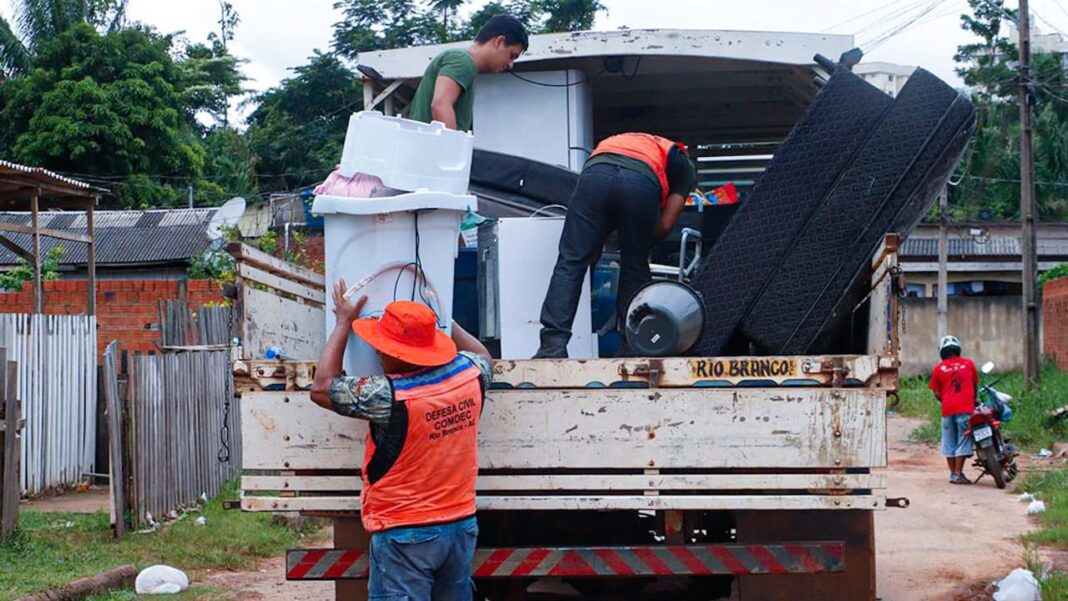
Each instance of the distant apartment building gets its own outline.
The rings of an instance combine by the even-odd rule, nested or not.
[[[862,62],[853,68],[854,73],[869,83],[893,97],[897,96],[911,75],[917,67],[884,62]]]

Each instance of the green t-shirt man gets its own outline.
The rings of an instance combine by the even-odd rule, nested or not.
[[[462,91],[453,106],[455,111],[456,129],[462,131],[471,131],[473,123],[473,112],[476,78],[478,71],[474,60],[468,50],[455,49],[444,51],[435,58],[426,69],[411,104],[410,119],[428,123],[433,120],[432,103],[438,77],[446,77],[458,84]]]
[[[472,45],[466,49],[452,49],[444,51],[433,59],[425,71],[410,106],[409,119],[425,122],[440,121],[450,128],[462,131],[471,131],[473,126],[473,112],[476,78],[479,73],[500,73],[511,69],[515,61],[528,47],[528,37],[523,25],[513,17],[506,15],[498,15],[490,18],[480,29]]]

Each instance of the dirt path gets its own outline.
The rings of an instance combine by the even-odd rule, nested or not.
[[[257,570],[248,572],[208,571],[199,575],[196,584],[225,590],[237,600],[280,601],[319,601],[334,599],[334,584],[330,582],[311,581],[303,582],[290,582],[285,580],[285,557],[277,557],[263,561]],[[332,547],[333,529],[328,527],[315,538],[302,541],[301,547],[307,548]]]
[[[908,497],[912,504],[907,510],[890,509],[876,514],[878,593],[882,601],[956,601],[970,598],[968,592],[992,580],[999,579],[1022,564],[1024,552],[1018,536],[1035,527],[1014,494],[996,489],[988,476],[974,486],[949,485],[947,468],[937,449],[908,440],[908,434],[922,421],[894,417],[888,421],[889,466],[886,472],[888,494],[895,497]],[[969,466],[965,470],[966,475],[975,476],[975,470]]]
[[[85,491],[73,491],[60,495],[40,497],[20,504],[20,510],[51,512],[91,513],[98,511],[108,511],[110,500],[108,486],[95,486]]]

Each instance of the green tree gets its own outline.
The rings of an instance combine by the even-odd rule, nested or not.
[[[429,5],[432,11],[440,11],[442,15],[442,21],[439,33],[439,42],[445,42],[452,41],[453,37],[461,30],[457,28],[450,27],[450,13],[455,17],[458,11],[468,0],[430,0]]]
[[[429,44],[438,42],[441,36],[435,18],[431,12],[422,9],[412,0],[339,0],[333,7],[342,11],[343,20],[334,25],[334,49],[338,54],[357,61],[359,52]]]
[[[959,170],[962,175],[959,185],[950,188],[950,207],[955,218],[967,220],[974,219],[983,212],[997,219],[1019,219],[1019,80],[1016,68],[1018,57],[1015,45],[1003,34],[1010,16],[1015,19],[1016,11],[1004,7],[1002,1],[970,0],[971,12],[961,16],[962,27],[977,37],[977,42],[960,46],[955,57],[958,73],[969,87],[978,111],[977,130]],[[1039,218],[1043,220],[1063,220],[1068,219],[1068,168],[1068,99],[1064,93],[1066,81],[1063,54],[1034,53],[1032,57],[1031,101],[1035,107],[1035,145],[1036,203]]]
[[[605,10],[605,6],[598,0],[542,0],[538,3],[538,7],[545,17],[539,32],[546,33],[566,32],[592,29],[596,15],[600,11]]]
[[[116,32],[124,26],[127,0],[19,0],[15,6],[15,27],[5,19],[0,18],[0,72],[6,77],[23,73],[30,69],[32,59],[40,47],[76,25],[86,23],[104,32]]]
[[[335,55],[316,52],[308,64],[294,69],[295,75],[257,98],[258,106],[249,117],[247,134],[250,147],[256,158],[257,180],[262,188],[268,190],[289,190],[319,182],[332,170],[339,160],[350,115],[362,108],[362,83]]]
[[[76,25],[37,47],[30,74],[9,79],[0,89],[0,155],[27,164],[40,165],[57,171],[100,177],[112,182],[123,207],[166,206],[176,202],[177,195],[171,187],[173,180],[200,176],[205,154],[188,114],[182,89],[183,79],[171,55],[174,40],[141,27],[127,28],[102,35],[89,24]]]
[[[24,259],[20,257],[14,267],[6,271],[0,273],[0,290],[9,291],[21,291],[25,283],[33,280],[33,265]],[[46,281],[59,279],[59,270],[60,260],[66,250],[61,246],[54,246],[46,254],[41,263],[41,280]]]

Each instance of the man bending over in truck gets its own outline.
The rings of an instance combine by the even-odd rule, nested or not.
[[[633,294],[651,279],[649,256],[655,241],[663,239],[673,229],[696,182],[696,172],[683,144],[647,133],[625,133],[607,138],[599,144],[586,162],[568,205],[568,211],[560,240],[558,257],[541,312],[540,348],[534,358],[566,358],[573,322],[587,269],[596,262],[610,233],[617,231],[621,263],[617,311],[621,324]]]
[[[961,344],[955,336],[944,336],[940,342],[940,355],[942,360],[933,370],[929,386],[936,398],[942,404],[942,450],[951,472],[950,483],[957,484],[972,484],[963,474],[963,469],[966,459],[973,453],[972,440],[965,433],[969,426],[969,420],[975,409],[977,397],[979,378],[974,362],[961,356]]]
[[[479,30],[472,45],[466,49],[452,49],[444,51],[434,58],[426,69],[411,103],[409,119],[425,122],[438,121],[455,130],[468,131],[472,130],[476,76],[480,73],[501,73],[511,69],[515,61],[529,47],[528,35],[523,25],[514,17],[507,15],[497,15],[489,19]]]
[[[337,322],[318,363],[310,398],[317,404],[345,416],[368,420],[370,424],[362,466],[361,517],[365,530],[371,533],[369,594],[371,598],[402,598],[416,600],[470,600],[472,596],[471,564],[478,532],[475,514],[475,483],[478,470],[476,439],[484,395],[491,379],[490,354],[480,342],[454,323],[451,338],[436,328],[437,318],[431,309],[419,303],[400,301],[389,304],[380,318],[357,319],[367,299],[363,297],[354,304],[344,297],[344,280],[335,283],[333,293]],[[351,331],[379,352],[385,375],[342,376],[343,355]]]

